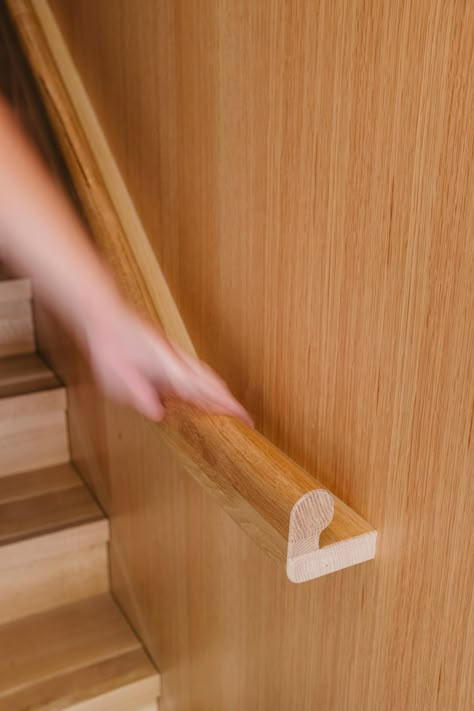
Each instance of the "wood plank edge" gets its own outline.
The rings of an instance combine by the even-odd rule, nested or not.
[[[375,559],[377,534],[375,530],[352,538],[348,538],[339,542],[314,550],[292,559],[288,559],[287,566],[287,575],[289,580],[294,583],[301,583],[310,581],[346,568],[354,566]]]
[[[0,546],[0,572],[35,561],[68,552],[102,543],[107,543],[110,539],[110,531],[109,522],[105,517],[102,519],[20,541]]]
[[[155,701],[161,695],[161,676],[157,673],[150,677],[116,688],[89,700],[85,700],[71,705],[67,707],[68,711],[127,711],[132,708],[139,708]]]
[[[73,467],[68,462],[64,465],[59,465],[55,467],[49,467],[16,473],[9,476],[4,476],[0,477],[0,506],[8,503],[24,501],[42,494],[67,491],[67,490],[84,486],[84,483]],[[67,467],[65,477],[55,480],[48,479],[48,474],[57,469],[61,470],[63,466]],[[41,485],[39,489],[34,489],[33,478],[41,478]],[[19,487],[15,485],[17,481],[26,479],[26,483]],[[5,486],[13,481],[13,485]],[[30,492],[33,487],[33,494]]]
[[[307,493],[297,501],[291,513],[288,547],[288,555],[286,568],[289,581],[297,583],[305,582],[339,570],[373,559],[376,551],[376,533],[365,520],[327,490],[317,489]],[[322,545],[323,532],[325,541]]]

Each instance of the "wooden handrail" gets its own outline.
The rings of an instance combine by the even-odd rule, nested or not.
[[[290,581],[301,582],[371,559],[375,556],[376,533],[368,523],[261,435],[230,418],[206,415],[183,403],[171,402],[164,422],[155,425],[181,459],[188,470],[242,528],[272,559],[285,566]],[[45,0],[7,0],[7,5],[34,74],[93,236],[112,268],[127,297],[151,321],[162,325],[169,336],[190,352],[194,350],[85,91],[48,4]]]

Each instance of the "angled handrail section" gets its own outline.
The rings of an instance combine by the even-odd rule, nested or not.
[[[376,533],[367,522],[261,435],[230,418],[206,415],[183,403],[171,402],[164,422],[155,426],[181,459],[188,470],[255,542],[275,561],[284,565],[291,582],[303,582],[372,559],[375,555]],[[168,335],[189,352],[194,353],[192,345],[77,72],[46,0],[7,0],[7,5],[39,87],[50,119],[94,238],[111,265],[118,280],[127,296],[148,319],[163,326]]]

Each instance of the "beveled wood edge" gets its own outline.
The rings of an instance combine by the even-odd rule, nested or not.
[[[289,580],[295,583],[305,582],[353,565],[368,561],[375,557],[377,532],[373,530],[368,530],[359,534],[320,547],[320,535],[330,524],[334,517],[335,498],[329,491],[320,489],[308,492],[296,503],[291,512],[288,548],[287,573]]]
[[[151,425],[164,437],[192,474],[229,514],[270,557],[286,567],[288,578],[294,582],[303,582],[375,557],[376,533],[368,523],[259,434],[228,418],[204,416],[186,405],[172,405],[164,425]],[[7,0],[7,5],[39,87],[54,130],[94,237],[110,263],[119,283],[135,306],[153,322],[162,324],[169,336],[190,352],[195,352],[116,164],[50,8],[47,0]]]

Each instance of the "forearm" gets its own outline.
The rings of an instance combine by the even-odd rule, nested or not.
[[[163,334],[142,320],[123,301],[106,267],[88,240],[88,235],[61,190],[51,177],[31,144],[18,126],[8,107],[0,99],[0,257],[16,268],[25,272],[33,279],[36,295],[47,304],[76,338],[87,354],[97,381],[108,395],[131,405],[151,418],[162,419],[164,412],[161,396],[178,396],[209,411],[234,415],[250,425],[249,416],[220,380],[204,365],[182,353],[166,340]]]
[[[9,108],[0,99],[0,257],[13,267],[25,272],[33,279],[36,293],[56,314],[66,326],[73,324],[75,331],[100,309],[109,310],[120,298],[115,285],[102,261],[90,244],[84,228],[61,190],[50,175],[32,146],[17,124]]]

